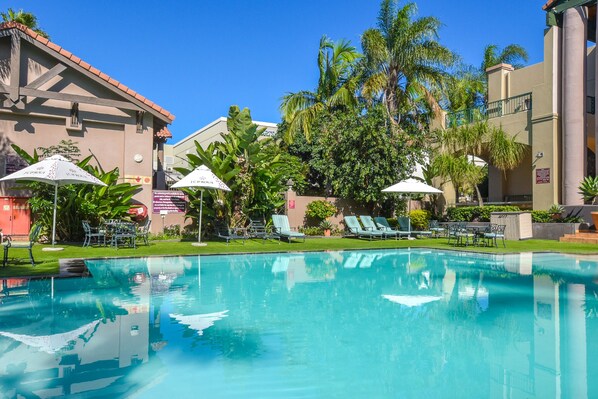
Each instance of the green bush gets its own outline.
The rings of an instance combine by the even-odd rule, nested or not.
[[[550,223],[554,222],[554,221],[550,212],[543,210],[533,210],[531,213],[532,222],[535,223]]]
[[[323,229],[319,227],[301,227],[303,228],[299,228],[299,231],[308,236],[319,236],[323,235]]]
[[[337,210],[336,206],[330,202],[325,200],[318,200],[310,202],[307,206],[306,216],[320,220],[324,220],[336,214]]]
[[[414,210],[410,212],[411,225],[413,230],[427,230],[429,226],[429,222],[431,215],[430,211],[424,210]]]
[[[473,222],[473,221],[486,222],[490,222],[490,214],[493,212],[507,212],[520,211],[520,207],[507,205],[503,206],[489,206],[478,207],[480,206],[452,207],[447,209],[447,216],[450,221],[454,221]]]

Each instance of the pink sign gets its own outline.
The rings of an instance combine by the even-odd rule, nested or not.
[[[174,190],[153,190],[153,213],[160,213],[160,211],[166,211],[169,213],[184,213],[186,208],[186,195],[182,191]]]
[[[540,168],[536,169],[536,184],[545,184],[550,183],[550,168]]]
[[[288,209],[295,209],[295,200],[289,200],[288,203]]]

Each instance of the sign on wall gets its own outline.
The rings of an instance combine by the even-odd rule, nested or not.
[[[163,212],[172,213],[184,213],[186,208],[186,196],[184,192],[176,190],[153,190],[153,213],[159,213]]]
[[[550,168],[540,168],[536,169],[536,184],[545,184],[550,183]]]
[[[150,176],[132,175],[125,175],[124,178],[125,182],[132,184],[151,185],[152,183],[152,179]]]

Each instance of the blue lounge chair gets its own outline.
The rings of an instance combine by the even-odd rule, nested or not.
[[[407,237],[411,234],[410,233],[409,231],[397,230],[392,228],[385,217],[375,217],[374,219],[376,224],[380,230],[391,232],[398,234],[399,238],[403,237]]]
[[[278,237],[282,238],[286,238],[289,242],[293,239],[303,239],[305,242],[305,234],[292,230],[289,223],[287,215],[272,215],[272,220],[274,227],[274,232]]]
[[[398,240],[401,236],[401,232],[395,230],[382,228],[377,225],[372,217],[366,215],[362,215],[358,217],[366,230],[382,232],[385,238],[389,237],[393,237]]]
[[[357,236],[359,238],[369,238],[370,240],[373,238],[385,238],[384,232],[378,231],[374,231],[370,229],[366,229],[362,228],[356,216],[345,216],[344,218],[346,229],[349,231],[349,235],[353,236]]]
[[[411,229],[411,225],[410,218],[408,217],[399,217],[397,220],[401,230],[403,231],[407,231],[411,234],[415,236],[431,236],[432,232],[430,231],[419,231],[413,230]]]

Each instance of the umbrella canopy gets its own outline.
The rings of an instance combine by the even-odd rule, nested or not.
[[[202,188],[230,191],[230,188],[221,180],[205,165],[201,165],[194,170],[178,182],[171,186],[174,188],[195,188],[204,189]],[[198,243],[194,245],[202,245],[201,240],[201,227],[203,204],[203,190],[201,190],[200,197],[200,210],[198,224],[199,228],[198,235]]]
[[[197,331],[198,335],[203,335],[203,330],[204,330],[214,325],[215,322],[227,316],[228,309],[223,311],[203,314],[188,315],[174,314],[170,314],[169,316],[177,320],[181,324],[185,325],[192,329]]]
[[[52,231],[52,245],[55,245],[56,207],[58,186],[70,184],[91,184],[95,185],[106,186],[102,181],[77,166],[61,155],[54,155],[0,179],[0,181],[14,180],[21,181],[37,181],[55,186],[53,222]]]
[[[420,306],[427,303],[437,301],[443,298],[439,296],[415,295],[381,295],[386,299],[392,302],[397,303],[409,307],[413,307]]]
[[[381,191],[384,192],[397,193],[414,194],[439,194],[443,192],[416,179],[411,178],[400,182],[392,186],[386,188]]]

